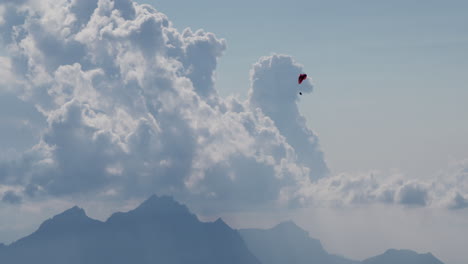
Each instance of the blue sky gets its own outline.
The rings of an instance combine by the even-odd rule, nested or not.
[[[315,88],[314,94],[301,98],[300,108],[310,125],[320,136],[320,141],[329,165],[334,172],[372,170],[397,170],[415,177],[423,177],[435,174],[450,163],[468,157],[468,122],[462,122],[468,115],[468,74],[468,22],[466,1],[241,1],[225,2],[211,0],[191,1],[139,1],[153,4],[162,12],[167,14],[177,28],[205,29],[226,39],[228,47],[218,66],[216,85],[221,95],[238,94],[242,99],[246,96],[249,84],[248,70],[258,57],[278,53],[291,54],[312,77]]]
[[[32,232],[45,219],[75,205],[85,208],[91,217],[103,220],[112,212],[129,210],[152,194],[174,196],[205,220],[213,220],[220,216],[234,227],[270,227],[282,220],[292,219],[311,232],[331,252],[359,259],[379,254],[389,248],[409,248],[422,252],[430,251],[449,264],[466,264],[465,250],[468,220],[468,86],[468,30],[467,3],[463,1],[241,1],[224,2],[211,0],[189,1],[167,0],[137,2],[153,4],[157,10],[124,0],[75,1],[26,0],[1,2],[0,33],[0,236],[6,244]],[[297,76],[301,72],[307,72],[313,79],[302,84],[303,97],[298,95]],[[363,238],[360,246],[354,243],[356,237]]]

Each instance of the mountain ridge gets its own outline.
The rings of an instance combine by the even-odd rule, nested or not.
[[[395,263],[406,264],[444,264],[430,253],[419,254],[413,251],[390,249],[379,255],[360,261],[352,260],[345,257],[328,253],[319,240],[311,237],[308,232],[291,221],[282,222],[269,229],[242,229],[236,230],[227,225],[221,217],[212,222],[202,222],[184,205],[176,201],[172,197],[153,195],[131,211],[114,213],[104,222],[90,218],[82,208],[75,206],[44,221],[35,232],[8,245],[0,244],[0,263],[18,264],[29,263],[50,264],[67,263],[71,264],[134,263],[144,264],[157,262],[171,264],[193,263],[260,264],[306,264],[391,264]]]

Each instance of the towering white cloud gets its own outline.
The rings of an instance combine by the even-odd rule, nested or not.
[[[271,109],[279,101],[257,98],[257,94],[268,85],[269,71],[279,71],[274,68],[255,66],[253,72],[252,96],[248,102],[242,102],[235,98],[222,99],[214,88],[214,74],[218,59],[226,48],[225,41],[208,32],[186,29],[181,33],[174,28],[166,16],[148,5],[140,5],[128,0],[64,1],[46,1],[40,5],[33,1],[1,6],[10,10],[13,18],[5,17],[2,39],[10,54],[11,67],[2,68],[1,74],[10,77],[14,93],[28,104],[35,105],[47,121],[39,141],[14,160],[4,160],[0,163],[1,183],[7,186],[20,186],[20,192],[4,192],[4,200],[21,201],[15,197],[23,197],[82,195],[129,197],[144,197],[151,193],[171,194],[196,206],[203,204],[210,208],[229,210],[286,201],[305,182],[324,176],[327,170],[315,136],[305,126],[297,109],[296,100],[286,100],[282,107],[296,127],[291,132],[279,115],[272,115]],[[262,60],[282,61],[279,65],[282,76],[300,71],[300,67],[289,57],[276,55]],[[295,136],[299,136],[299,144],[309,142],[310,150],[295,150]],[[281,92],[281,87],[276,85],[272,94]],[[311,89],[310,84],[305,84],[306,91]]]
[[[261,58],[253,67],[251,74],[251,78],[252,86],[249,92],[249,102],[252,107],[258,107],[268,116],[272,119],[282,135],[284,135],[288,143],[293,147],[297,154],[298,161],[312,170],[312,174],[316,179],[327,175],[328,171],[318,144],[318,137],[307,127],[305,119],[299,112],[297,104],[299,98],[298,91],[308,93],[312,91],[312,86],[308,80],[300,85],[297,84],[297,77],[302,71],[302,67],[293,61],[290,56],[272,55],[274,56]]]

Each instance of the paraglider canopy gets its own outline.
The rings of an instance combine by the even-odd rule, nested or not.
[[[307,74],[300,74],[298,78],[298,84],[300,84],[307,78]]]
[[[298,78],[298,84],[300,84],[307,78],[307,74],[300,74]],[[302,92],[299,92],[300,95],[302,95]]]

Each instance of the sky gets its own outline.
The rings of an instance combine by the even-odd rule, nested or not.
[[[301,63],[312,78],[315,85],[314,95],[301,99],[300,105],[301,111],[314,131],[320,135],[321,147],[325,150],[327,162],[334,172],[359,171],[368,169],[397,170],[415,177],[432,176],[451,162],[468,157],[468,122],[460,122],[468,112],[467,67],[468,19],[465,14],[468,4],[464,1],[341,1],[239,1],[227,3],[212,0],[192,1],[162,1],[140,1],[156,4],[157,8],[171,17],[176,27],[203,28],[227,39],[228,48],[219,63],[217,74],[217,85],[221,95],[237,94],[245,97],[249,86],[247,68],[261,56],[277,53],[290,54]]]
[[[153,1],[107,0],[67,1],[5,0],[0,2],[0,156],[0,242],[9,243],[33,231],[43,220],[76,204],[84,208],[91,217],[105,219],[114,210],[128,210],[152,194],[167,194],[186,204],[203,219],[210,220],[221,216],[234,227],[268,227],[291,218],[321,241],[330,252],[360,259],[381,253],[388,248],[407,248],[432,253],[448,264],[461,264],[467,261],[463,247],[466,243],[468,218],[468,132],[468,86],[468,22],[466,1],[238,1],[227,3],[211,0],[189,1]],[[296,83],[298,74],[304,72],[311,77],[299,87]],[[363,242],[356,245],[356,236]]]

